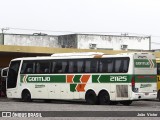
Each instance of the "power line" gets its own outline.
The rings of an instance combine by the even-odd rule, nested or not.
[[[57,33],[55,32],[60,33],[78,33],[76,34],[80,33],[84,33],[88,34],[86,33],[95,34],[121,34],[119,35],[126,34],[128,36],[129,35],[133,35],[131,34],[139,36],[147,37],[151,36],[152,37],[160,37],[159,35],[152,35],[140,34],[136,33],[124,32],[80,32],[66,31],[59,31],[47,30],[33,29],[19,28],[9,27],[9,29],[20,30],[32,31],[47,32],[53,32]]]
[[[104,34],[109,33],[111,33],[114,34],[112,33],[117,34],[121,34],[123,32],[80,32],[66,31],[59,31],[47,30],[33,29],[20,28],[16,28],[10,27],[10,29],[19,30],[33,31],[47,32],[62,32],[75,33],[104,33],[102,34],[106,33]]]
[[[23,30],[32,31],[30,30],[34,31],[38,31],[49,32],[73,32],[71,31],[58,31],[46,30],[33,29],[20,28],[9,28],[12,29],[19,30]]]

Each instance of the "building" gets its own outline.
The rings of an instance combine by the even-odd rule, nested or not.
[[[0,44],[3,45],[10,45],[25,46],[33,46],[46,47],[50,47],[55,48],[59,47],[57,41],[58,43],[58,36],[53,36],[45,34],[37,33],[31,35],[27,34],[0,34]]]
[[[125,36],[109,35],[105,35],[87,34],[73,34],[71,35],[63,35],[58,37],[58,41],[59,45],[62,44],[60,45],[67,48],[74,47],[72,48],[85,49],[92,49],[115,50],[130,50],[135,51],[150,50],[151,48],[151,38],[147,36]]]
[[[0,34],[0,44],[3,45],[9,45],[28,46],[38,46],[42,47],[61,48],[68,48],[87,49],[92,49],[111,50],[130,50],[134,51],[151,50],[151,38],[148,36],[128,36],[124,35],[120,36],[116,35],[110,35],[90,34],[77,34],[63,35],[55,36],[39,33],[40,34],[37,33],[32,35],[22,34]]]

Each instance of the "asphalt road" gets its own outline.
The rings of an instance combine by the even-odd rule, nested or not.
[[[61,120],[59,119],[76,120],[74,119],[81,120],[85,120],[83,119],[92,120],[102,119],[103,120],[108,119],[112,120],[113,119],[119,119],[117,120],[123,119],[127,120],[128,119],[135,120],[135,118],[141,120],[152,119],[160,119],[157,117],[150,116],[149,118],[145,112],[146,111],[150,111],[151,114],[156,116],[157,111],[159,116],[160,116],[160,102],[156,101],[158,100],[146,101],[135,101],[129,106],[125,106],[120,104],[116,105],[88,105],[83,101],[69,101],[55,100],[50,103],[47,103],[42,100],[36,100],[32,102],[28,103],[19,101],[20,100],[8,99],[0,98],[0,110],[1,112],[10,111],[16,111],[24,113],[28,115],[29,114],[24,112],[31,112],[35,111],[37,113],[37,117],[40,114],[42,114],[42,118],[38,118],[39,120],[42,119],[51,120],[49,119],[54,119]],[[43,114],[43,111],[52,111],[50,112],[44,112],[45,113],[44,115],[56,116],[57,117],[44,117]],[[120,114],[125,115],[130,114],[132,115],[128,117],[116,117],[120,115]],[[111,116],[107,117],[106,118],[106,113],[103,113],[107,111],[111,111],[109,112],[107,112],[107,114],[111,114]],[[9,118],[1,117],[0,119],[4,119],[6,120],[11,119],[11,118]],[[13,119],[17,120],[18,119],[22,119],[22,118],[16,117],[14,118],[12,118]],[[135,116],[138,114],[142,115],[141,117]],[[66,114],[70,114],[68,118]],[[99,113],[95,111],[100,111],[100,113]],[[58,118],[56,115],[59,114]],[[56,112],[54,111],[59,111],[61,112]],[[36,119],[34,118],[29,118],[31,119]],[[123,112],[123,111],[127,111],[128,112]],[[24,119],[29,119],[27,118],[23,118]],[[85,111],[85,115],[84,113],[83,111]],[[88,112],[86,115],[86,111]],[[113,114],[111,113],[113,110]],[[143,116],[145,113],[145,117]],[[133,112],[136,111],[136,113]],[[103,115],[102,116],[102,117],[99,116]],[[130,117],[132,116],[133,114],[133,117]],[[70,117],[73,116],[75,117]],[[87,117],[90,116],[92,117]],[[82,113],[82,117],[81,115]]]

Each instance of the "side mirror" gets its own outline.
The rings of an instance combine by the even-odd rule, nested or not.
[[[1,70],[1,77],[7,77],[8,73],[8,67],[4,68]]]

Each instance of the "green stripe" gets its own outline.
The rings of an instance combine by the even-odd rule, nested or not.
[[[98,79],[99,75],[92,75],[92,82],[94,83],[98,83]]]
[[[75,75],[73,79],[74,83],[80,83],[80,79],[82,75]]]
[[[76,91],[75,87],[76,89],[77,84],[70,84],[70,90],[71,92],[75,92]]]
[[[128,75],[124,74],[120,75],[99,75],[95,74],[97,75],[92,75],[92,83],[100,83],[98,82],[103,83],[131,83],[131,82],[133,75]],[[66,83],[66,75],[28,75],[26,79],[27,83]],[[141,83],[148,82],[156,82],[157,80],[157,76],[155,75],[134,75],[135,82],[139,83],[143,82]],[[80,80],[80,79],[82,75],[75,75],[74,79],[74,83],[81,83]],[[23,81],[23,79],[24,75],[21,75],[20,80],[22,83]]]

